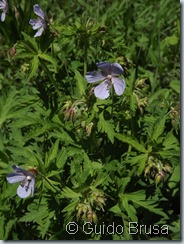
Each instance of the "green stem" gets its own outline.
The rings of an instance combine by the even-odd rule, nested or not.
[[[55,89],[59,96],[61,96],[61,93],[59,89],[58,88],[57,84],[53,78],[51,73],[45,64],[41,59],[40,61],[42,65],[42,66],[47,74]]]
[[[87,56],[88,42],[87,38],[89,37],[86,37],[86,40],[84,42],[84,77],[86,75],[87,69]]]

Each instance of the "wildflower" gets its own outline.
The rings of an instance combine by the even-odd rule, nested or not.
[[[0,9],[2,9],[3,13],[2,11],[1,17],[1,21],[4,22],[6,15],[6,13],[8,9],[8,4],[7,0],[4,0],[0,1]]]
[[[92,83],[102,80],[100,81],[104,81],[102,83],[95,87],[94,92],[94,93],[97,98],[104,99],[108,98],[110,94],[110,90],[113,84],[113,86],[115,91],[118,96],[122,95],[124,91],[126,85],[124,80],[118,77],[119,75],[124,73],[124,71],[120,64],[116,63],[110,63],[105,61],[103,62],[96,63],[97,67],[102,71],[97,71],[87,72],[86,77],[88,83]]]
[[[36,4],[33,6],[33,10],[35,14],[39,16],[37,19],[30,19],[29,24],[31,24],[33,29],[34,30],[38,29],[38,30],[34,36],[34,37],[41,36],[43,32],[46,27],[46,17],[43,11],[39,6],[40,5]]]
[[[9,183],[15,183],[20,182],[20,184],[18,188],[17,189],[17,193],[20,198],[25,198],[29,196],[32,192],[32,196],[34,193],[35,184],[34,171],[30,172],[22,169],[19,167],[15,165],[12,166],[12,167],[14,170],[14,172],[9,174],[6,178]]]

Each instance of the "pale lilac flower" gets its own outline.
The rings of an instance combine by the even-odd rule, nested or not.
[[[6,15],[6,13],[8,9],[8,4],[7,0],[4,0],[0,1],[0,9],[3,11],[1,15],[1,21],[4,22]]]
[[[115,91],[118,96],[122,95],[124,91],[126,84],[125,86],[125,82],[123,79],[119,78],[119,75],[124,73],[124,71],[120,64],[116,63],[110,63],[105,61],[103,62],[96,63],[97,67],[102,71],[97,71],[87,72],[86,77],[88,83],[93,83],[99,81],[103,81],[103,82],[95,87],[94,92],[94,93],[97,98],[104,99],[108,98],[110,94],[110,90],[113,84],[113,86]]]
[[[36,15],[39,16],[37,19],[30,19],[29,24],[31,24],[33,29],[34,30],[38,29],[38,30],[34,36],[34,37],[41,36],[43,32],[46,27],[46,17],[43,11],[39,6],[40,5],[36,4],[33,6],[33,10]]]
[[[17,189],[17,193],[20,198],[25,198],[29,196],[32,192],[32,196],[34,194],[35,182],[34,174],[28,171],[24,170],[19,167],[15,165],[12,166],[12,167],[14,170],[14,172],[9,174],[6,178],[9,183],[15,183],[20,182],[20,184],[18,188]]]

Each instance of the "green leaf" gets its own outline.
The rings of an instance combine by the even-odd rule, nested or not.
[[[97,124],[98,131],[101,132],[105,132],[107,134],[108,138],[111,142],[113,145],[114,141],[114,136],[115,132],[114,131],[114,127],[113,120],[108,120],[107,122],[104,118],[102,112],[99,116],[99,120]]]
[[[58,138],[55,143],[53,145],[49,151],[48,156],[48,161],[49,165],[56,157],[58,152],[59,143],[60,141]]]
[[[176,93],[180,94],[180,81],[178,80],[172,80],[169,85]]]
[[[83,196],[79,193],[74,192],[73,190],[67,187],[66,187],[62,190],[61,194],[61,198],[69,198],[73,199],[74,198],[79,198]]]
[[[129,201],[129,198],[125,197],[122,197],[122,204],[125,209],[127,213],[129,218],[130,218],[131,221],[137,222],[138,220],[138,219],[136,215],[136,210],[134,206],[129,203],[130,199]]]
[[[24,39],[33,50],[37,52],[36,53],[38,52],[38,45],[34,37],[29,36],[29,35],[24,32],[22,32],[22,34],[24,38]]]
[[[151,140],[155,140],[155,142],[162,133],[163,133],[165,125],[166,120],[166,116],[162,117],[164,118],[159,118],[156,120],[154,125],[153,126],[151,138]]]
[[[113,214],[114,212],[116,216],[118,216],[122,217],[122,212],[120,208],[118,202],[117,204],[110,208],[109,211],[113,212]]]
[[[67,152],[66,147],[62,147],[62,149],[60,153],[59,152],[58,156],[56,160],[56,164],[59,169],[63,169],[64,166],[67,160],[68,156],[67,157]]]
[[[143,145],[138,142],[138,141],[133,139],[129,136],[117,133],[116,132],[115,136],[117,139],[132,146],[133,147],[137,150],[141,152],[146,153],[148,152]]]
[[[34,76],[38,73],[37,72],[39,64],[39,60],[37,56],[34,56],[34,57],[31,62],[31,69],[29,75],[28,74],[27,81],[28,81]]]
[[[75,69],[75,76],[77,83],[77,87],[79,91],[79,93],[81,96],[85,94],[86,86],[87,86],[87,82],[84,78],[77,69],[76,71]]]
[[[128,162],[132,164],[132,165],[136,165],[137,167],[136,171],[137,175],[141,175],[144,169],[148,159],[148,153],[144,153],[146,154],[140,154],[142,155],[135,156],[129,159]]]
[[[133,210],[134,206],[139,206],[139,207],[147,209],[149,211],[161,216],[167,219],[168,217],[164,211],[160,208],[157,207],[157,201],[155,200],[145,199],[145,194],[144,190],[140,190],[140,191],[129,193],[124,194],[120,193],[119,195],[121,200],[122,206],[123,209],[124,207],[126,211],[133,221],[137,218],[135,214],[135,210]],[[132,205],[133,203],[135,205]],[[132,206],[130,207],[131,204]]]
[[[56,58],[54,58],[51,56],[45,53],[39,53],[38,56],[39,58],[49,62],[53,65],[54,71],[55,72],[57,72],[57,63],[55,59]]]

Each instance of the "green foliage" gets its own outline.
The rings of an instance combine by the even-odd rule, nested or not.
[[[5,21],[0,23],[0,193],[0,239],[5,240],[160,240],[180,240],[180,234],[180,60],[179,53],[180,43],[179,6],[172,0],[150,1],[146,0],[134,1],[113,1],[109,0],[87,1],[47,1],[37,2],[46,14],[48,19],[47,26],[41,37],[35,38],[28,19],[36,18],[32,11],[35,1],[22,2],[11,0]],[[94,84],[88,84],[85,78],[86,72],[96,70],[95,63],[101,61],[118,62],[125,70],[124,77],[126,87],[122,97],[112,93],[107,100],[96,99],[93,92]],[[26,170],[31,168],[37,171],[34,195],[24,199],[19,198],[16,192],[19,183],[9,184],[5,178],[12,170],[12,165],[17,165]],[[69,234],[66,229],[69,222],[76,222],[79,230],[74,234]],[[129,230],[130,222],[148,227],[131,234]],[[121,226],[123,231],[109,234],[107,230],[109,225]],[[162,226],[167,226],[169,231],[163,235],[161,231]],[[156,232],[147,230],[155,226],[161,228]],[[102,227],[106,230],[100,234],[98,229]],[[94,229],[91,233],[87,233],[89,227]]]

